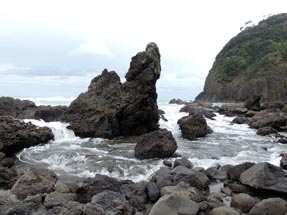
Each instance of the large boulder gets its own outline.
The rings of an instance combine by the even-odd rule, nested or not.
[[[249,215],[285,215],[287,210],[287,205],[286,201],[280,198],[268,198],[270,199],[266,199],[258,203],[250,210]]]
[[[8,155],[19,151],[25,148],[43,143],[45,143],[54,138],[52,131],[47,127],[38,127],[29,123],[25,123],[8,116],[0,117],[0,151]]]
[[[260,163],[253,166],[245,171],[241,174],[240,179],[241,183],[247,185],[256,189],[260,189],[278,192],[287,194],[287,178],[282,168],[273,165],[269,163],[263,162],[265,163]]]
[[[198,113],[195,113],[188,116],[186,116],[178,120],[178,122],[180,129],[181,129],[183,138],[190,139],[188,140],[193,140],[199,137],[203,137],[212,132],[212,131],[208,126],[202,114]]]
[[[261,106],[260,102],[261,98],[261,95],[254,95],[248,99],[247,100],[244,104],[244,105],[248,110],[259,111],[261,110]]]
[[[144,51],[137,54],[132,59],[128,73],[126,75],[126,82],[122,84],[118,75],[114,72],[109,72],[105,70],[98,76],[92,80],[87,92],[80,94],[77,99],[73,101],[64,115],[63,120],[70,123],[70,127],[79,137],[96,137],[111,138],[119,136],[130,136],[139,135],[153,131],[158,128],[158,122],[159,118],[158,113],[156,86],[157,79],[159,79],[161,70],[159,49],[155,43],[149,43]]]
[[[49,193],[54,191],[56,182],[57,182],[57,177],[55,173],[46,169],[40,168],[36,168],[29,171],[25,172],[17,181],[13,186],[11,190],[12,193],[15,194],[18,199],[24,199],[28,196],[30,196],[42,193]]]
[[[239,193],[241,194],[234,195],[232,198],[231,205],[232,207],[240,209],[242,212],[247,213],[249,212],[252,207],[256,204],[256,200],[254,198],[249,195],[244,193]]]
[[[286,126],[286,117],[279,113],[275,112],[264,112],[264,111],[261,113],[256,115],[249,120],[249,125],[251,128],[255,128],[257,129],[265,127],[270,127],[277,130],[280,130],[280,127]]]
[[[159,129],[159,130],[148,133],[140,136],[138,140],[137,144],[135,147],[135,157],[139,159],[157,158],[161,158],[170,157],[173,155],[177,148],[177,144],[171,132],[165,129]]]
[[[199,210],[199,206],[193,201],[186,197],[179,196],[175,194],[170,194],[162,197],[158,200],[151,210],[149,214],[150,215],[157,215],[161,214],[170,215],[182,214],[187,215],[195,215],[197,214]]]

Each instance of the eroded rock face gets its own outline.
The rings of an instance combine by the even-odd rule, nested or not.
[[[47,127],[38,127],[29,123],[25,123],[8,116],[0,117],[0,151],[8,155],[19,151],[22,149],[42,143],[45,143],[54,138],[52,131]]]
[[[158,128],[158,122],[159,118],[158,113],[156,86],[157,79],[159,79],[161,70],[159,49],[155,43],[149,43],[146,48],[146,51],[141,52],[132,58],[129,70],[126,76],[126,82],[122,84],[118,75],[114,71],[110,72],[105,69],[101,74],[92,80],[87,92],[80,94],[78,98],[72,102],[65,114],[63,119],[71,124],[70,128],[74,130],[75,134],[81,137],[96,137],[111,138],[119,136],[129,136],[138,135],[150,132]]]

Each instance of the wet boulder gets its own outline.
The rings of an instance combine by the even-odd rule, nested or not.
[[[37,145],[41,143],[46,143],[54,138],[52,131],[47,127],[38,127],[30,123],[25,123],[21,121],[17,120],[12,117],[7,116],[5,117],[0,117],[0,152],[3,152],[9,155],[16,152],[28,147]]]
[[[27,198],[25,197],[30,196],[42,193],[49,193],[54,191],[56,182],[57,181],[57,177],[55,173],[49,170],[41,168],[35,168],[31,170],[26,172],[21,176],[13,186],[11,190],[12,193],[16,195],[17,198],[21,200]]]
[[[158,123],[159,119],[157,101],[156,83],[160,76],[161,67],[160,62],[160,55],[158,47],[155,43],[149,43],[146,47],[145,51],[139,53],[132,58],[129,69],[126,75],[126,83],[121,83],[120,78],[116,72],[105,70],[98,76],[94,78],[91,82],[87,92],[80,94],[71,104],[63,116],[63,120],[70,123],[70,128],[74,131],[77,136],[84,137],[95,137],[112,138],[120,136],[135,136],[147,133],[158,129]]]
[[[240,179],[241,183],[247,185],[256,189],[260,189],[277,192],[283,193],[287,194],[287,188],[286,184],[287,182],[287,178],[282,168],[273,165],[269,163],[263,162],[265,163],[260,163],[253,166],[245,171],[241,174]]]
[[[171,132],[165,129],[159,129],[159,130],[142,135],[138,138],[137,144],[135,147],[135,157],[139,159],[159,158],[163,158],[170,157],[173,155],[177,148],[177,144]]]
[[[180,130],[181,128],[183,138],[190,139],[188,140],[193,140],[199,137],[204,137],[208,134],[212,132],[212,131],[207,124],[202,114],[196,113],[197,114],[192,114],[188,116],[182,117],[184,118],[179,119],[177,123],[179,124]]]

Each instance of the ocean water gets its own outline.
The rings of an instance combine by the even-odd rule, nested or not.
[[[92,177],[99,173],[122,179],[129,179],[135,181],[148,180],[163,164],[163,159],[138,160],[134,158],[134,148],[136,143],[128,139],[112,140],[108,140],[100,138],[80,138],[75,136],[73,132],[67,128],[68,124],[59,122],[53,122],[47,123],[43,121],[25,119],[38,126],[46,126],[51,128],[55,136],[55,140],[51,141],[47,144],[28,148],[23,150],[17,155],[22,164],[29,165],[44,165],[53,170],[59,175],[67,176]],[[181,105],[168,104],[160,101],[159,108],[165,111],[165,116],[168,121],[160,120],[160,127],[168,129],[173,133],[178,145],[177,153],[187,158],[196,166],[207,168],[213,166],[228,164],[237,164],[248,161],[251,162],[261,162],[266,161],[275,165],[279,165],[281,153],[287,151],[287,146],[276,142],[272,137],[264,137],[257,135],[255,130],[250,128],[246,125],[231,124],[233,117],[228,117],[217,114],[214,120],[207,119],[207,122],[214,132],[206,137],[193,141],[186,140],[181,137],[181,132],[177,124],[178,119],[186,115],[186,113],[179,113]],[[43,101],[49,101],[49,99],[44,100],[37,99],[38,102]],[[50,101],[56,106],[57,101]],[[174,161],[174,157],[166,160]]]

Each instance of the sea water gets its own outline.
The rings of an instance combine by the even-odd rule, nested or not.
[[[73,131],[67,129],[68,124],[60,122],[51,122],[47,123],[43,121],[26,119],[30,122],[38,126],[46,126],[52,129],[55,139],[46,144],[28,148],[18,153],[18,157],[21,163],[28,165],[44,165],[53,170],[59,175],[67,176],[88,177],[93,177],[97,174],[103,174],[114,177],[136,181],[146,180],[152,176],[159,168],[163,166],[163,159],[136,160],[134,156],[134,148],[136,144],[132,139],[108,140],[101,138],[80,138],[75,136]],[[169,104],[161,102],[158,107],[165,112],[165,118],[169,121],[160,120],[159,124],[161,128],[165,128],[171,131],[177,142],[178,146],[177,152],[191,161],[196,166],[207,168],[211,166],[215,166],[227,164],[237,164],[248,161],[251,162],[262,162],[266,161],[279,166],[280,154],[287,150],[287,146],[282,144],[277,143],[275,139],[269,136],[263,137],[256,134],[256,130],[251,129],[246,125],[231,124],[233,117],[228,117],[218,114],[214,118],[215,120],[207,119],[207,123],[211,128],[214,131],[206,137],[191,141],[182,138],[181,132],[177,123],[178,119],[188,114],[180,112],[181,105]],[[174,157],[167,160],[173,161]],[[54,106],[57,102],[53,101]]]

